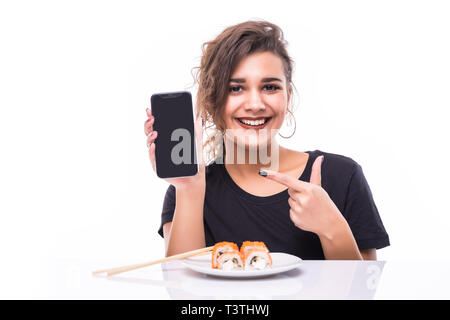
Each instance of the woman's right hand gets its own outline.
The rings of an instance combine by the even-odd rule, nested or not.
[[[203,140],[202,119],[200,116],[194,123],[194,128],[195,134],[198,164],[198,173],[194,176],[175,178],[168,178],[164,179],[167,183],[174,185],[177,190],[187,189],[194,190],[199,190],[204,191],[206,186],[205,167],[203,160],[203,150],[202,152]],[[148,119],[144,122],[144,131],[147,137],[147,145],[149,152],[149,156],[153,170],[156,172],[155,147],[155,143],[158,133],[153,130],[155,119],[151,112],[151,108],[146,110]]]

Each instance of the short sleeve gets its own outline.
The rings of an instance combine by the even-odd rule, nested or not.
[[[355,163],[354,171],[351,177],[346,198],[344,213],[343,214],[347,221],[351,229],[359,249],[368,249],[372,248],[379,249],[390,245],[389,237],[385,229],[373,198],[372,193],[364,175],[362,168],[359,164]]]
[[[168,188],[165,195],[163,205],[161,217],[161,224],[159,228],[158,233],[162,236],[160,237],[164,237],[163,231],[163,227],[165,223],[173,221],[173,217],[175,209],[176,190],[174,186],[171,184]]]

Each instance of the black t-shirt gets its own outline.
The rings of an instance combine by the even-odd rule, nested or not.
[[[262,197],[253,195],[245,191],[234,182],[228,173],[224,165],[217,161],[205,167],[206,181],[206,187],[204,207],[204,225],[206,246],[211,246],[220,241],[230,241],[241,245],[243,241],[263,241],[271,252],[283,252],[295,255],[303,259],[325,259],[319,238],[316,234],[302,230],[294,225],[289,216],[290,207],[288,201],[289,195],[287,190],[270,196]],[[310,155],[306,166],[299,180],[309,182],[313,162],[319,155],[325,155],[321,168],[321,180],[322,186],[348,222],[359,249],[382,248],[390,245],[389,239],[380,217],[371,192],[360,165],[349,157],[315,150],[306,152]],[[176,197],[174,185],[170,185],[167,190],[163,205],[161,224],[158,233],[163,236],[162,226],[173,219]]]

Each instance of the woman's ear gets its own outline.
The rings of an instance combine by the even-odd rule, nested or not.
[[[292,94],[292,89],[291,86],[288,90],[287,95],[288,93],[287,100],[287,104],[286,108],[285,115],[288,115],[290,113],[290,109]]]
[[[292,95],[292,88],[290,85],[287,91],[287,105],[289,106],[291,101]]]

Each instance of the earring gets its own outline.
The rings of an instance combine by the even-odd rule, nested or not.
[[[288,109],[289,114],[290,112],[291,117],[294,121],[294,130],[292,134],[290,136],[286,137],[282,135],[279,133],[278,133],[281,137],[286,139],[290,138],[295,134],[296,130],[296,121],[294,116],[292,112]]]

